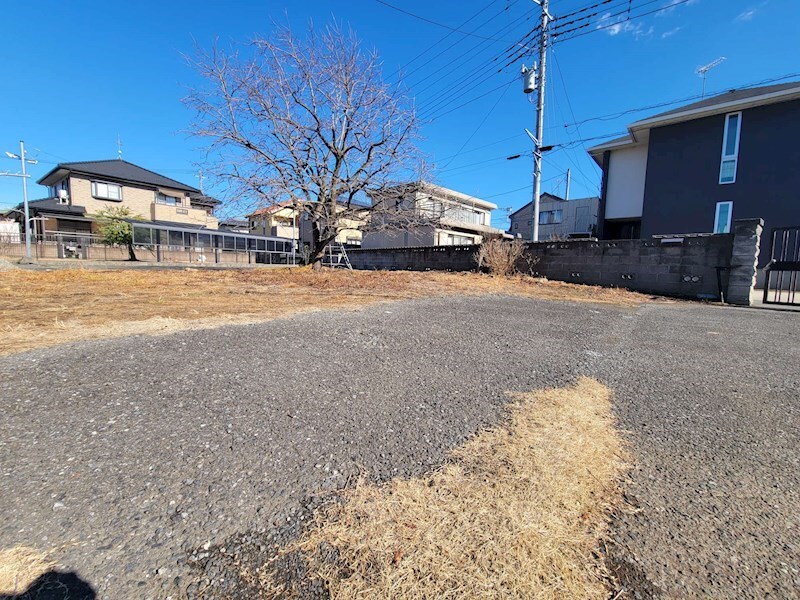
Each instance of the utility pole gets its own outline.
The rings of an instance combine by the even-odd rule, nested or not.
[[[26,251],[26,258],[30,260],[32,256],[31,247],[30,220],[27,187],[26,155],[25,152],[24,141],[20,140],[20,156],[23,187],[23,197],[25,225]]]
[[[32,256],[30,219],[27,188],[27,180],[28,176],[26,164],[38,164],[37,160],[28,160],[25,152],[24,141],[20,140],[20,155],[9,152],[5,152],[9,159],[19,159],[21,163],[21,173],[9,173],[7,172],[0,174],[4,176],[21,177],[23,184],[24,227],[26,248],[26,258],[30,260]]]
[[[539,238],[539,213],[541,189],[543,136],[546,75],[546,64],[548,40],[548,26],[552,17],[549,12],[549,0],[534,0],[541,8],[541,30],[539,54],[539,70],[537,88],[537,119],[535,136],[533,140],[535,145],[534,152],[533,196],[532,241],[537,242]]]
[[[571,174],[571,170],[569,167],[567,170],[566,177],[566,181],[565,200],[569,202],[570,194]]]

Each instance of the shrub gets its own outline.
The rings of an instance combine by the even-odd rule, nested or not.
[[[509,241],[495,238],[484,241],[474,256],[479,269],[486,268],[491,274],[507,277],[516,274],[519,270],[517,265],[520,260],[524,258],[530,267],[538,260],[527,252],[525,242],[519,238]]]

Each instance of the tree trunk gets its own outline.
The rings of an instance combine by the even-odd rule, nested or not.
[[[313,270],[319,270],[323,267],[322,263],[324,258],[328,243],[323,243],[319,240],[314,240],[313,249],[309,258],[309,262],[312,266]]]
[[[129,255],[128,261],[138,261],[138,258],[136,257],[134,248],[132,243],[128,243],[127,247]]]
[[[309,262],[312,266],[312,269],[316,271],[322,269],[322,262],[328,245],[332,240],[329,238],[323,238],[323,232],[318,219],[319,218],[312,220],[312,246],[309,258]]]

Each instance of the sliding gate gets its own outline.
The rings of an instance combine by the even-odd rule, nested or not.
[[[773,230],[771,242],[771,261],[765,268],[765,278],[763,303],[768,304],[800,305],[800,298],[797,293],[800,276],[800,226],[792,227],[777,228]]]

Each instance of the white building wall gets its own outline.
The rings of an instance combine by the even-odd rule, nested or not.
[[[606,204],[605,219],[632,218],[638,218],[642,216],[647,160],[647,144],[635,147],[618,149],[611,151],[606,194]]]

